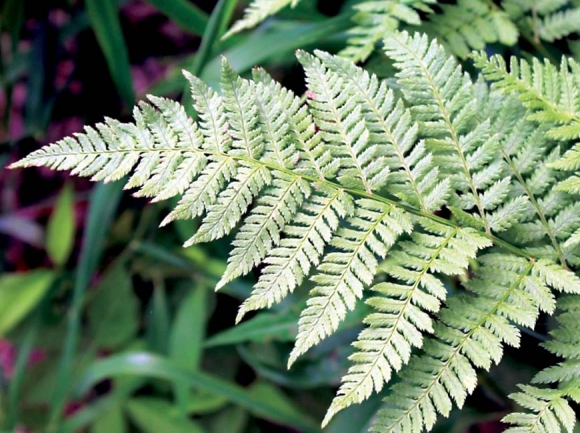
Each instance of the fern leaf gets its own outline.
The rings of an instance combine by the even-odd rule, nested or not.
[[[350,227],[341,228],[330,243],[337,250],[327,254],[312,279],[316,287],[311,290],[306,309],[302,311],[299,322],[299,327],[295,345],[289,357],[289,365],[310,348],[334,332],[349,310],[353,309],[357,300],[362,297],[363,290],[371,284],[376,273],[378,264],[376,256],[384,258],[390,246],[394,244],[401,233],[412,231],[412,226],[407,215],[397,208],[367,199],[361,199],[356,202],[356,214],[348,220]]]
[[[293,8],[300,0],[253,0],[251,4],[245,9],[244,17],[235,23],[223,37],[226,38],[243,30],[253,28],[268,17],[273,15],[290,4]]]
[[[556,12],[542,18],[538,26],[538,32],[541,38],[546,41],[551,42],[555,40],[560,39],[573,33],[580,32],[580,8],[574,8],[572,9]]]
[[[351,36],[347,42],[347,47],[341,51],[339,55],[352,61],[357,62],[366,60],[373,51],[377,43],[387,34],[398,29],[401,24],[418,25],[422,22],[418,11],[429,12],[428,4],[434,4],[435,0],[425,0],[421,1],[415,0],[388,0],[384,1],[366,1],[354,6],[356,12],[353,18],[355,25],[349,32]]]
[[[540,64],[512,74],[492,68],[488,75],[522,97],[522,103],[488,88],[481,78],[475,85],[441,46],[422,37],[400,33],[386,38],[386,49],[398,68],[396,89],[344,59],[320,52],[313,56],[299,51],[308,78],[307,103],[275,82],[261,69],[254,70],[252,80],[243,79],[223,60],[221,95],[189,75],[198,121],[188,118],[180,105],[156,96],[134,109],[135,124],[107,120],[84,132],[40,149],[13,166],[48,166],[107,181],[119,179],[134,171],[126,185],[155,200],[182,194],[178,205],[165,220],[202,217],[200,227],[186,245],[233,235],[233,247],[219,287],[263,264],[258,281],[248,299],[239,307],[238,322],[247,312],[278,303],[309,278],[312,287],[298,323],[298,335],[289,363],[336,331],[347,315],[368,292],[367,303],[375,311],[363,320],[366,326],[357,339],[351,365],[326,418],[382,389],[396,371],[403,381],[393,386],[374,431],[416,431],[432,427],[438,414],[448,415],[454,404],[461,406],[476,384],[476,370],[500,362],[504,344],[518,345],[520,326],[532,326],[539,312],[553,313],[557,291],[580,295],[580,280],[567,266],[580,264],[575,234],[580,230],[580,207],[575,198],[555,188],[566,175],[556,169],[577,170],[577,151],[570,142],[578,113],[577,64],[565,60],[561,69]],[[567,359],[537,376],[536,382],[558,383],[561,388],[575,381],[579,352],[572,307],[559,335],[545,346]],[[551,413],[539,421],[543,425],[570,425],[566,400],[580,400],[580,390],[574,386],[560,396],[522,387],[522,392],[533,413],[511,419],[515,428],[541,413]],[[452,277],[466,281],[467,292],[453,295],[441,309],[447,295],[442,280]],[[493,245],[495,249],[481,257],[478,251]],[[553,124],[558,134],[546,136]],[[419,3],[399,3],[415,8]]]
[[[519,31],[506,12],[499,8],[494,3],[478,0],[459,0],[457,4],[447,5],[441,5],[441,14],[431,15],[429,21],[424,25],[427,29],[437,35],[439,40],[449,48],[451,52],[462,58],[466,58],[473,49],[480,50],[490,43],[501,43],[508,46],[516,45],[519,35]]]
[[[376,284],[372,289],[377,295],[366,302],[377,311],[364,319],[368,326],[359,336],[354,345],[357,350],[349,359],[355,363],[343,379],[343,383],[327,413],[323,425],[327,423],[337,412],[355,403],[359,403],[367,399],[373,391],[379,392],[390,379],[393,370],[397,371],[409,361],[413,347],[421,347],[423,341],[422,332],[433,332],[432,322],[428,314],[438,312],[441,302],[446,296],[446,290],[442,282],[432,274],[459,275],[465,271],[471,259],[475,258],[478,249],[489,247],[491,243],[471,229],[452,229],[443,225],[422,220],[423,232],[414,231],[410,241],[398,243],[398,248],[390,253],[388,259],[378,268],[400,283],[389,282]]]

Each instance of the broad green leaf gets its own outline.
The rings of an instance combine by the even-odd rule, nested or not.
[[[55,204],[54,210],[50,218],[47,226],[46,241],[46,248],[49,256],[54,264],[58,266],[63,266],[69,258],[74,242],[75,227],[74,204],[74,191],[70,184],[66,184],[60,193]]]
[[[90,429],[90,433],[125,433],[127,430],[127,425],[122,405],[116,400],[115,403],[110,405],[99,417],[98,416]]]
[[[318,423],[306,412],[305,408],[300,408],[286,395],[277,387],[265,381],[258,381],[253,383],[249,390],[250,395],[259,400],[264,401],[268,401],[270,405],[274,406],[279,412],[284,414],[289,418],[294,418],[313,424]]]
[[[196,371],[199,367],[203,350],[203,343],[205,332],[207,318],[208,302],[208,290],[203,285],[198,284],[181,303],[177,312],[176,316],[170,336],[169,347],[169,353],[172,360],[178,365],[189,370]]]
[[[229,402],[223,395],[219,395],[206,392],[199,392],[195,391],[189,393],[186,408],[186,412],[193,415],[197,415],[215,412],[225,406]]]
[[[94,31],[108,65],[113,81],[117,87],[119,93],[124,101],[129,106],[133,106],[135,99],[132,83],[131,71],[128,54],[119,19],[119,13],[116,0],[85,0],[85,6],[89,16],[90,21]]]
[[[237,344],[250,341],[259,343],[273,341],[277,341],[286,342],[294,340],[297,332],[297,325],[298,317],[293,314],[279,314],[263,313],[234,327],[221,332],[206,341],[205,347],[210,347],[233,344]]]
[[[161,379],[173,382],[181,381],[193,388],[223,396],[233,403],[237,404],[257,416],[274,421],[283,425],[291,426],[305,433],[319,432],[318,424],[310,419],[299,418],[289,415],[287,408],[282,407],[278,401],[271,401],[262,398],[264,392],[258,389],[258,396],[239,386],[201,372],[189,372],[176,366],[169,360],[154,354],[144,352],[125,355],[117,355],[95,362],[88,368],[79,384],[78,392],[80,396],[95,384],[105,379],[122,375],[130,375]]]
[[[218,414],[212,422],[210,429],[211,433],[221,433],[225,432],[230,433],[244,433],[248,419],[248,415],[246,411],[239,407],[229,407]]]
[[[190,371],[198,371],[202,356],[208,307],[207,296],[208,290],[202,284],[198,284],[194,290],[191,290],[187,297],[181,304],[179,308],[171,331],[169,345],[169,356],[176,364]],[[187,406],[189,394],[188,387],[176,382],[175,392],[180,406],[183,412],[187,412]]]
[[[204,431],[198,424],[191,420],[180,416],[176,408],[166,401],[156,398],[150,397],[132,398],[127,404],[126,402],[126,409],[133,423],[138,426],[143,433],[158,433],[162,432],[183,433],[203,433]]]
[[[282,54],[287,56],[288,60],[294,61],[293,53],[295,49],[304,47],[322,41],[339,32],[346,30],[350,24],[350,14],[344,14],[321,23],[307,23],[303,24],[289,23],[279,23],[266,31],[254,32],[242,43],[237,45],[223,53],[235,70],[241,73],[251,70],[255,65],[262,64],[270,59],[275,55],[278,59]],[[203,80],[212,85],[217,86],[219,81],[219,71],[221,67],[221,55],[208,62],[201,75]]]
[[[132,289],[132,282],[130,277],[121,265],[114,264],[94,290],[96,294],[92,299],[87,312],[88,323],[93,342],[98,348],[117,349],[134,337],[139,327],[139,306],[138,301]]]
[[[149,303],[146,334],[150,350],[162,354],[167,354],[169,335],[169,309],[166,290],[164,282],[161,278],[156,278],[153,283],[154,288],[152,297]]]
[[[49,289],[55,277],[54,273],[48,270],[37,270],[24,273],[5,274],[0,277],[0,336],[3,336],[11,330],[38,304]]]

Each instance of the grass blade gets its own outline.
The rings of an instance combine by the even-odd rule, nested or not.
[[[69,312],[67,332],[58,372],[55,392],[49,420],[48,431],[56,431],[60,423],[69,386],[70,374],[81,330],[81,315],[83,302],[90,278],[97,266],[102,250],[104,240],[109,224],[115,213],[122,191],[118,182],[110,184],[101,184],[95,187],[91,196],[90,203],[74,285],[72,305]]]
[[[66,184],[60,193],[56,201],[54,209],[47,226],[46,241],[46,250],[53,263],[59,267],[63,266],[67,261],[73,248],[75,229],[74,200],[74,192],[71,184]]]
[[[169,347],[169,355],[175,364],[190,371],[198,371],[203,353],[203,343],[205,332],[207,318],[208,300],[208,290],[201,282],[195,289],[191,291],[187,297],[181,304],[177,313],[170,336]],[[178,405],[183,414],[187,413],[187,409],[189,398],[189,387],[178,382],[175,385],[175,392]]]
[[[195,35],[201,36],[204,32],[208,24],[209,17],[195,5],[185,0],[145,0],[166,15],[183,29]]]
[[[133,90],[131,72],[128,54],[119,19],[117,4],[116,0],[85,0],[85,4],[88,15],[96,36],[108,65],[113,80],[117,88],[119,93],[126,104],[131,107],[135,101],[135,95]]]
[[[134,354],[112,356],[106,359],[94,362],[87,370],[80,384],[78,392],[82,394],[87,391],[90,387],[104,379],[121,375],[134,375],[167,380],[174,383],[179,381],[193,388],[223,396],[232,402],[246,409],[250,412],[261,417],[295,428],[305,433],[320,432],[318,425],[309,419],[303,419],[288,415],[287,411],[281,411],[277,405],[261,398],[256,397],[242,387],[200,372],[190,372],[179,367],[170,361],[159,356],[148,353],[132,353]]]

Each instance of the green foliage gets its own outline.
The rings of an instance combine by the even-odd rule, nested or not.
[[[459,0],[453,4],[439,3],[435,0],[362,0],[354,4],[353,26],[349,32],[352,36],[348,40],[348,46],[339,54],[354,61],[366,60],[383,37],[397,30],[413,30],[413,26],[421,25],[423,31],[435,36],[455,55],[464,58],[474,49],[482,49],[489,44],[499,43],[508,46],[514,46],[521,37],[536,45],[540,45],[541,41],[553,42],[580,31],[580,7],[572,0],[505,0],[500,3],[489,0]],[[234,24],[228,35],[252,27],[291,3],[290,0],[253,0],[247,10],[245,17]],[[291,6],[295,6],[299,0],[294,0]]]
[[[226,60],[222,60],[221,95],[187,72],[198,120],[193,121],[176,101],[152,96],[134,109],[135,123],[121,123],[111,119],[34,152],[12,167],[45,166],[98,180],[115,181],[132,173],[125,185],[156,201],[180,195],[181,199],[164,222],[202,217],[198,230],[185,244],[214,241],[234,233],[228,264],[216,288],[225,290],[235,279],[262,267],[257,284],[239,309],[238,322],[250,311],[273,307],[295,291],[308,287],[308,299],[300,315],[294,347],[289,357],[289,365],[324,340],[335,335],[350,313],[364,302],[370,308],[350,359],[352,363],[323,423],[340,411],[388,387],[387,396],[371,431],[417,431],[432,429],[439,413],[447,417],[454,405],[461,407],[478,383],[476,369],[488,370],[502,359],[504,344],[518,347],[521,327],[533,328],[540,313],[554,313],[559,292],[580,295],[580,279],[570,268],[579,262],[577,244],[569,237],[580,229],[576,191],[562,182],[560,155],[572,152],[580,86],[576,63],[566,59],[559,70],[548,63],[514,63],[509,73],[499,59],[475,58],[484,73],[475,83],[441,45],[424,35],[402,32],[388,35],[383,44],[396,69],[396,89],[346,59],[318,51],[312,55],[300,50],[297,55],[307,77],[306,102],[272,80],[262,69],[254,69],[252,81],[240,78]],[[516,397],[542,416],[548,413],[537,406],[546,403],[567,428],[571,424],[569,412],[551,393],[524,388],[525,397]],[[545,381],[561,383],[573,379],[574,370],[566,365],[538,375]],[[194,370],[186,377],[205,385],[215,383]],[[462,288],[449,294],[445,283],[454,278],[462,280]],[[514,415],[509,421],[524,425],[528,417]],[[566,342],[550,349],[566,356]],[[490,90],[483,77],[497,84]],[[186,374],[174,370],[167,378]],[[227,391],[241,399],[239,389]],[[399,382],[389,384],[396,372]],[[294,415],[284,409],[284,419]]]
[[[74,244],[75,225],[74,202],[73,203],[74,196],[73,191],[70,185],[66,185],[57,198],[54,211],[47,225],[46,244],[47,252],[54,264],[61,266],[65,264],[68,259]]]
[[[38,270],[25,273],[5,274],[0,277],[0,335],[4,335],[15,327],[32,310],[38,305],[49,290],[55,278],[55,274],[48,270]]]

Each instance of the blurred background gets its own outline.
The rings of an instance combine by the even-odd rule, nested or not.
[[[246,4],[239,1],[138,0],[4,0],[0,2],[0,362],[0,432],[188,432],[199,433],[319,432],[322,418],[347,367],[346,358],[366,311],[362,305],[335,335],[308,353],[289,371],[285,368],[307,287],[271,310],[262,312],[233,327],[238,305],[250,292],[255,276],[237,280],[216,294],[213,288],[224,270],[230,239],[185,249],[180,245],[195,232],[196,221],[178,222],[160,229],[158,225],[175,201],[152,204],[123,192],[119,184],[99,185],[47,169],[8,170],[4,167],[30,152],[109,117],[129,121],[133,104],[149,93],[182,100],[187,108],[191,105],[181,70],[185,68],[215,87],[219,85],[220,57],[223,53],[238,72],[245,75],[255,65],[264,65],[277,80],[301,94],[304,78],[294,59],[294,50],[319,48],[334,52],[344,47],[353,1],[308,1],[269,20],[254,31],[220,40],[232,21],[240,17]],[[502,366],[481,375],[482,386],[469,400],[468,408],[439,424],[439,432],[502,432],[499,420],[510,407],[506,396],[515,384],[527,380],[545,359],[523,361],[510,352]],[[331,433],[365,433],[381,398],[377,396],[364,404],[344,411],[324,431]],[[384,60],[371,58],[369,67],[383,72]]]

